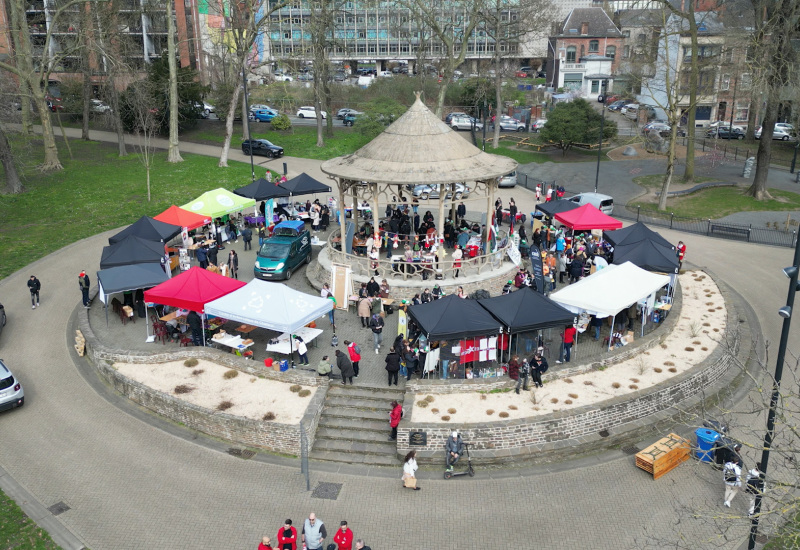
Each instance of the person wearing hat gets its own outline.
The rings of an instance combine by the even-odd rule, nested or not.
[[[458,462],[464,451],[464,443],[457,430],[454,430],[451,435],[446,444],[447,460],[448,470],[453,470],[453,466]]]
[[[88,309],[90,306],[89,294],[90,286],[90,280],[88,274],[86,274],[85,270],[82,270],[79,275],[79,287],[82,294],[82,298],[83,306]]]
[[[444,296],[444,293],[438,284],[435,284],[433,288],[432,294],[433,300],[437,300]]]
[[[502,290],[502,294],[505,295],[510,294],[512,291],[513,285],[513,281],[509,280],[504,286]]]
[[[287,518],[283,526],[283,527],[279,529],[277,536],[278,546],[276,547],[280,550],[296,550],[297,544],[297,533],[296,528],[292,526],[292,520]]]
[[[347,521],[341,521],[341,526],[332,540],[338,545],[338,550],[352,550],[353,538],[353,533],[348,526]]]

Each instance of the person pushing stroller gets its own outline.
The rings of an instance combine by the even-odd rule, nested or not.
[[[448,470],[452,471],[454,466],[460,459],[464,452],[464,443],[461,436],[457,431],[453,431],[446,444],[447,462]]]

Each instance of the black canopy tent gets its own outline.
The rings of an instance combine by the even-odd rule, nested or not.
[[[121,241],[131,235],[150,241],[167,242],[181,232],[182,228],[179,226],[159,221],[143,215],[141,218],[120,232],[109,238],[109,244],[112,245]]]
[[[652,230],[640,221],[630,226],[616,230],[604,232],[604,238],[613,246],[628,245],[640,242],[646,240],[652,241],[666,247],[671,247],[674,251],[674,246],[666,239],[656,232]]]
[[[290,191],[279,184],[274,183],[262,178],[261,178],[250,184],[236,189],[232,192],[238,195],[260,201],[277,198],[290,197]]]
[[[571,201],[562,199],[548,202],[540,203],[536,205],[536,210],[541,212],[552,219],[557,214],[573,210],[579,208],[580,205]]]
[[[116,293],[151,288],[168,280],[168,276],[160,265],[155,263],[147,263],[145,264],[125,265],[102,270],[96,272],[99,289],[99,297],[105,305],[107,325],[108,324],[107,303],[109,296]]]
[[[105,269],[119,266],[144,263],[161,263],[165,261],[165,247],[163,242],[150,241],[133,235],[129,235],[122,240],[112,245],[104,247],[101,255],[100,268]]]
[[[408,307],[408,313],[430,340],[453,340],[498,334],[502,324],[497,320],[475,300],[462,299],[455,295],[450,295],[443,298],[424,304]]]
[[[332,188],[322,183],[305,173],[301,173],[301,174],[287,181],[280,184],[280,186],[288,191],[291,196],[320,193],[330,193]]]
[[[679,261],[674,247],[670,246],[664,246],[655,241],[647,240],[643,240],[632,244],[619,245],[615,247],[613,257],[613,264],[620,265],[628,261],[641,268],[650,271],[671,274],[677,274],[679,271]]]

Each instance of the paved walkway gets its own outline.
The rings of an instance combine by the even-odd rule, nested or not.
[[[73,244],[0,281],[0,292],[10,320],[0,339],[0,353],[26,386],[26,407],[0,416],[0,466],[44,507],[63,501],[71,508],[57,519],[91,549],[192,548],[253,549],[263,534],[273,535],[287,516],[297,523],[312,510],[332,528],[346,518],[358,537],[364,537],[373,548],[465,549],[504,548],[663,548],[679,536],[696,548],[737,548],[746,534],[747,522],[735,518],[726,542],[717,538],[712,522],[687,516],[697,507],[711,517],[724,518],[720,475],[692,461],[657,482],[634,467],[634,458],[615,451],[577,461],[520,471],[478,471],[476,477],[443,481],[439,471],[421,472],[420,492],[401,490],[398,470],[381,477],[343,474],[312,467],[312,488],[320,481],[343,484],[337,501],[312,498],[296,465],[242,460],[223,453],[218,442],[194,441],[177,428],[160,429],[161,422],[140,411],[133,414],[96,390],[75,367],[82,362],[71,354],[73,317],[80,300],[75,277],[82,267],[95,271],[107,233]],[[689,260],[713,270],[755,307],[764,335],[776,342],[781,325],[776,310],[783,305],[786,280],[780,269],[791,263],[791,250],[662,232],[670,241],[686,240]],[[41,307],[31,311],[25,281],[33,273],[43,282]],[[516,189],[512,191],[522,208],[532,207],[529,192]],[[313,162],[289,159],[290,170],[307,171]],[[744,514],[745,498],[734,500],[733,513]],[[790,348],[798,350],[797,326],[790,340]],[[203,146],[186,145],[182,150],[200,152]],[[748,269],[729,269],[740,264],[747,257]]]

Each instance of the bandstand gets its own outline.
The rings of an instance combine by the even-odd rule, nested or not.
[[[338,208],[340,230],[332,232],[319,261],[350,265],[356,281],[365,280],[372,276],[403,281],[411,297],[414,287],[431,286],[424,278],[442,279],[446,284],[477,283],[503,276],[515,266],[506,259],[507,248],[513,245],[507,233],[492,227],[495,195],[499,178],[515,170],[518,164],[513,159],[484,152],[460,135],[432,113],[424,104],[417,93],[417,99],[407,112],[369,143],[354,153],[324,162],[320,169],[334,180],[338,189],[337,205],[352,205],[353,229],[368,221],[376,235],[374,242],[379,243],[378,228],[387,205],[411,208],[414,187],[420,185],[439,186],[438,198],[430,198],[424,193],[419,198],[419,212],[435,211],[436,238],[439,246],[436,254],[427,256],[421,252],[412,264],[401,259],[403,248],[381,251],[378,259],[356,253],[345,241],[353,237],[347,230],[346,208]],[[447,218],[455,220],[457,203],[465,202],[469,224],[481,230],[472,234],[471,241],[480,252],[471,256],[464,251],[459,278],[454,278],[455,272],[452,250],[443,250],[441,232]],[[366,204],[373,215],[373,220],[358,219]],[[464,196],[459,184],[469,186],[469,197]]]

